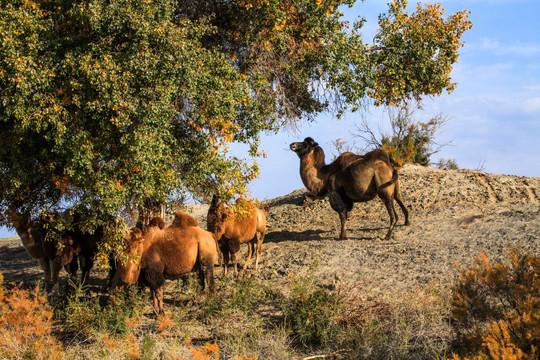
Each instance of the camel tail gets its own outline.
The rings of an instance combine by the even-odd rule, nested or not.
[[[380,191],[387,187],[396,183],[398,179],[398,171],[395,169],[393,169],[393,174],[391,180],[381,185],[378,189],[378,191]]]

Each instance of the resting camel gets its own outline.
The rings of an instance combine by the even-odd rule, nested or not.
[[[28,254],[33,258],[37,260],[44,273],[44,281],[45,289],[48,293],[58,281],[60,269],[65,266],[68,271],[74,266],[67,267],[74,261],[76,266],[77,260],[75,256],[80,250],[74,242],[73,236],[63,236],[61,240],[63,246],[58,247],[58,241],[54,240],[46,241],[47,232],[49,231],[48,224],[44,219],[34,220],[27,214],[15,216],[12,222]]]
[[[256,244],[256,256],[254,269],[257,271],[266,229],[266,216],[269,212],[268,205],[261,209],[254,206],[247,216],[240,216],[234,213],[232,209],[223,204],[219,196],[215,194],[208,212],[208,228],[213,234],[223,255],[224,275],[227,276],[227,269],[230,256],[232,259],[235,276],[238,276],[237,265],[237,255],[240,249],[240,245],[244,243],[248,243],[248,257],[243,268],[244,271],[250,265],[255,246]],[[237,204],[248,201],[244,199],[238,199]],[[252,204],[243,204],[248,208]]]
[[[189,273],[198,267],[200,281],[203,288],[213,293],[215,289],[213,271],[216,254],[216,248],[214,239],[211,233],[196,226],[189,225],[183,226],[187,223],[197,223],[194,218],[184,221],[192,215],[180,211],[177,215],[185,218],[174,222],[174,226],[165,227],[164,220],[158,217],[151,220],[150,224],[142,230],[135,228],[128,231],[125,238],[128,253],[132,261],[125,265],[119,264],[112,287],[117,288],[127,284],[133,284],[139,281],[144,285],[150,287],[152,294],[154,311],[158,314],[163,314],[163,286],[166,279],[173,279]]]
[[[301,160],[300,170],[303,183],[311,193],[316,191],[320,196],[328,193],[331,207],[339,214],[341,225],[340,239],[346,239],[346,223],[349,213],[352,209],[355,202],[363,202],[371,200],[377,196],[381,198],[390,216],[390,226],[384,240],[390,239],[398,217],[394,206],[393,199],[397,202],[405,215],[405,225],[409,225],[408,212],[402,201],[398,178],[398,172],[390,165],[388,153],[382,149],[374,150],[362,156],[346,153],[339,156],[335,161],[328,165],[324,164],[324,153],[322,149],[312,138],[308,137],[302,142],[295,142],[290,145],[291,150],[295,151]]]

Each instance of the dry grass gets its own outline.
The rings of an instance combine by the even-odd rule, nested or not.
[[[291,277],[287,294],[273,291],[268,285],[255,279],[218,278],[218,293],[214,298],[202,294],[194,278],[178,284],[173,294],[175,306],[169,306],[166,315],[157,318],[153,315],[148,295],[135,289],[114,296],[89,296],[85,290],[76,288],[48,297],[38,290],[24,290],[17,286],[4,287],[0,278],[0,358],[51,359],[254,359],[282,359],[323,358],[331,355],[336,359],[444,359],[452,357],[457,339],[450,323],[452,306],[450,290],[436,285],[414,290],[386,300],[377,299],[361,286],[338,286],[334,291],[320,286],[310,277]],[[516,354],[516,359],[528,359],[527,354],[515,347],[509,325],[502,319],[497,319],[485,327],[490,333],[482,338],[487,350]],[[510,267],[490,263],[481,257],[476,267],[467,268],[456,288],[474,285],[474,273],[499,270],[497,274],[511,274]],[[515,253],[511,261],[521,271],[526,271],[525,261]],[[528,261],[538,267],[538,257],[531,257]],[[538,321],[533,315],[523,321]],[[530,280],[537,281],[537,275],[531,275]],[[524,287],[518,287],[524,297]],[[457,308],[454,293],[454,312]]]

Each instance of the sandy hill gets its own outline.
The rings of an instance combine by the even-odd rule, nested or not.
[[[390,296],[436,283],[448,284],[458,272],[455,263],[468,264],[482,251],[492,258],[504,257],[504,250],[519,243],[527,250],[540,254],[540,178],[533,178],[502,175],[493,175],[471,170],[449,171],[410,165],[399,170],[403,199],[410,212],[411,226],[403,227],[403,217],[398,207],[399,222],[390,241],[382,241],[388,226],[388,215],[380,200],[356,204],[348,223],[348,240],[338,240],[339,220],[326,199],[304,206],[305,188],[265,202],[270,207],[269,226],[263,249],[261,268],[256,276],[278,288],[287,288],[289,274],[314,276],[321,285],[332,287],[341,281],[344,285],[361,286],[375,295]],[[22,251],[16,252],[17,240],[3,241],[4,251],[0,253],[0,271],[7,281],[35,281],[39,276],[38,264]],[[190,209],[202,224],[206,224],[206,205],[195,205]],[[239,261],[242,265],[245,258],[242,254]]]

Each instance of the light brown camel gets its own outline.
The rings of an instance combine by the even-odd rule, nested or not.
[[[192,216],[182,211],[178,216],[184,216],[183,220],[173,221],[174,226],[164,227],[164,221],[158,217],[151,220],[150,224],[142,230],[136,228],[129,230],[125,238],[128,253],[133,260],[126,265],[120,264],[113,282],[113,288],[118,288],[127,284],[133,284],[138,281],[151,288],[154,311],[159,314],[163,314],[163,286],[166,279],[173,279],[190,272],[197,268],[199,272],[199,279],[203,288],[211,293],[215,291],[213,271],[216,254],[216,248],[213,235],[197,226],[188,225],[197,223],[194,218],[186,222],[186,216]]]
[[[301,160],[301,168],[302,180],[307,188],[314,183],[318,183],[322,194],[328,193],[331,207],[339,214],[341,225],[340,239],[346,239],[346,223],[349,213],[352,209],[355,202],[365,202],[379,196],[387,209],[390,219],[390,226],[384,240],[390,238],[398,218],[394,205],[393,200],[397,202],[405,215],[405,225],[409,225],[408,211],[402,201],[398,178],[398,172],[390,164],[387,152],[381,149],[374,150],[355,159],[352,155],[347,155],[345,161],[339,157],[332,163],[328,165],[308,159],[325,159],[320,154],[324,154],[323,150],[313,139],[308,137],[302,142],[291,143],[290,148],[297,153]]]
[[[228,207],[223,204],[219,196],[214,195],[211,205],[208,212],[208,229],[213,232],[214,236],[218,243],[223,256],[224,274],[226,277],[229,258],[231,256],[233,264],[235,276],[238,276],[237,265],[237,255],[240,249],[240,245],[244,243],[248,243],[248,256],[245,264],[243,270],[247,269],[251,262],[253,252],[256,251],[254,270],[257,270],[259,261],[262,251],[262,246],[266,230],[266,216],[269,212],[268,205],[261,209],[246,203],[242,204],[244,208],[252,207],[247,215],[241,216],[236,214]],[[244,199],[237,199],[237,204],[248,201]]]

